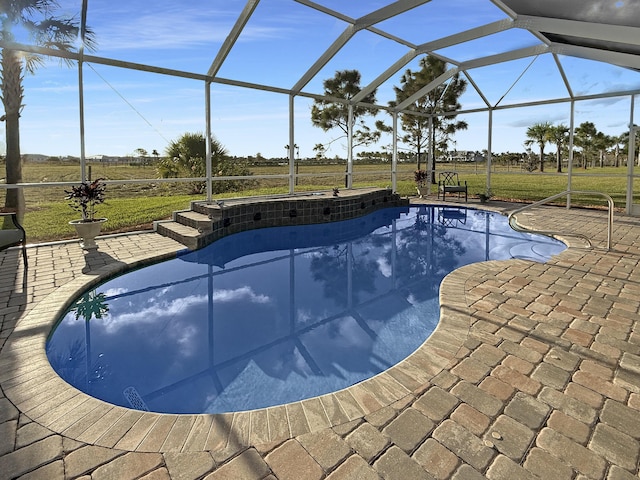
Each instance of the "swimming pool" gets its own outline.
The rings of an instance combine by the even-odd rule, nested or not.
[[[439,321],[439,283],[451,270],[481,260],[519,258],[543,261],[566,247],[553,239],[514,232],[502,215],[466,208],[421,206],[385,209],[357,219],[334,223],[252,230],[226,237],[203,249],[111,279],[82,295],[62,318],[47,342],[47,355],[53,367],[64,380],[92,396],[122,406],[167,413],[214,413],[247,410],[286,403],[345,388],[379,373],[407,357],[427,339]]]

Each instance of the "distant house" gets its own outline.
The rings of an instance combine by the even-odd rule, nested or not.
[[[113,156],[101,155],[92,155],[94,156],[89,156],[88,155],[87,160],[95,161],[105,163],[112,163],[116,164],[120,162],[121,161],[125,160],[125,158]]]
[[[449,163],[460,162],[478,162],[486,160],[482,153],[475,151],[453,151],[448,153],[444,160],[440,160]]]

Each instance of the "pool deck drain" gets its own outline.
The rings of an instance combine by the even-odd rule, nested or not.
[[[99,238],[100,250],[85,255],[76,242],[29,247],[29,270],[25,273],[17,250],[0,253],[0,478],[46,479],[296,479],[471,479],[475,478],[638,479],[640,449],[640,219],[616,215],[612,250],[583,248],[579,239],[565,238],[572,246],[543,265],[520,260],[487,262],[463,267],[446,277],[441,289],[441,322],[435,333],[416,353],[386,373],[341,392],[280,407],[222,415],[163,415],[114,407],[75,390],[56,376],[45,358],[44,343],[54,321],[75,294],[108,275],[148,262],[153,258],[174,256],[183,246],[154,232]],[[524,224],[547,230],[561,228],[587,235],[597,247],[606,241],[606,212],[544,206],[519,219]],[[491,201],[488,207],[505,212],[516,207]]]

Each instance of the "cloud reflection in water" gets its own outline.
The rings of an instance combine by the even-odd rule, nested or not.
[[[199,251],[190,252],[175,259],[124,274],[95,288],[99,294],[86,297],[107,305],[87,305],[95,311],[106,311],[102,318],[77,318],[71,310],[61,321],[47,346],[49,358],[57,372],[72,385],[108,402],[128,406],[122,391],[133,386],[149,408],[157,412],[190,413],[237,411],[285,403],[341,389],[375,375],[410,355],[434,331],[439,315],[438,292],[443,277],[462,265],[490,259],[526,258],[542,261],[564,249],[564,245],[548,238],[513,232],[501,215],[457,207],[455,213],[443,208],[421,207],[385,209],[362,218],[330,224],[264,229],[228,236]]]

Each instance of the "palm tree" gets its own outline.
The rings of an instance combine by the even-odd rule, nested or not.
[[[633,156],[636,160],[639,167],[640,165],[640,155],[638,155],[640,148],[640,130],[637,125],[634,124],[632,129],[635,133],[635,139],[634,143],[635,147],[633,154]],[[620,136],[620,143],[622,143],[623,147],[622,151],[628,155],[628,148],[630,137],[630,131],[624,131]]]
[[[326,148],[323,144],[319,143],[318,143],[313,147],[313,151],[317,153],[316,154],[315,158],[318,160],[322,160],[323,159],[326,152]]]
[[[560,124],[556,126],[551,126],[548,137],[549,142],[556,145],[556,160],[557,164],[556,169],[557,173],[562,173],[562,151],[565,145],[568,138],[569,129],[565,124]]]
[[[166,150],[166,155],[168,159],[174,159],[177,165],[187,176],[198,177],[206,177],[206,138],[204,134],[200,132],[194,133],[188,133],[184,134],[176,140],[171,141]],[[223,157],[227,156],[227,152],[223,145],[213,137],[211,143],[212,155],[211,153],[212,165],[212,171],[214,175],[218,172],[218,166]],[[192,183],[192,193],[201,193],[205,190],[206,182],[197,181]]]
[[[621,146],[624,142],[624,138],[622,134],[617,136],[613,136],[612,138],[614,150],[614,159],[615,157],[614,165],[616,168],[620,167],[620,162]]]
[[[162,159],[158,165],[158,172],[162,178],[176,177],[181,173],[189,177],[206,177],[206,138],[204,134],[199,132],[194,133],[186,132],[177,139],[170,142],[166,149],[166,157]],[[211,137],[210,143],[211,151],[212,176],[224,177],[229,176],[249,176],[253,174],[246,165],[230,158],[224,145],[214,137]],[[250,187],[255,182],[246,180],[231,180],[212,182],[212,193],[216,194]],[[206,182],[196,181],[191,183],[192,193],[197,194],[203,193],[206,188]]]
[[[106,302],[106,297],[104,293],[99,293],[95,290],[85,293],[70,311],[75,314],[75,319],[84,319],[85,323],[85,359],[86,383],[85,385],[89,392],[91,377],[91,345],[90,322],[94,317],[99,320],[109,313],[109,306]]]
[[[582,149],[583,163],[583,168],[587,170],[589,155],[595,146],[598,133],[594,123],[590,122],[584,122],[575,128],[574,137],[574,144]]]
[[[526,132],[528,139],[525,143],[525,145],[530,145],[534,143],[538,144],[540,150],[539,159],[539,166],[540,172],[544,172],[544,149],[545,145],[550,139],[550,134],[552,126],[548,121],[543,123],[537,123],[529,127]]]
[[[24,72],[33,74],[43,62],[42,56],[23,52],[10,47],[15,42],[14,29],[20,27],[30,33],[32,39],[36,45],[68,52],[75,51],[78,37],[81,36],[85,46],[89,48],[93,46],[93,33],[89,30],[81,31],[77,21],[73,18],[57,17],[52,14],[58,6],[56,0],[0,0],[0,42],[2,46],[0,53],[0,90],[4,107],[4,114],[0,119],[5,121],[6,137],[6,184],[14,184],[22,182],[22,167],[20,149],[19,120],[21,111],[24,106],[24,91],[23,84]],[[5,207],[16,209],[20,218],[24,216],[24,197],[21,189],[7,189]]]
[[[602,169],[605,163],[606,155],[607,150],[614,146],[615,142],[614,137],[607,135],[602,132],[598,132],[595,139],[594,147],[598,150],[599,154],[599,165]]]

